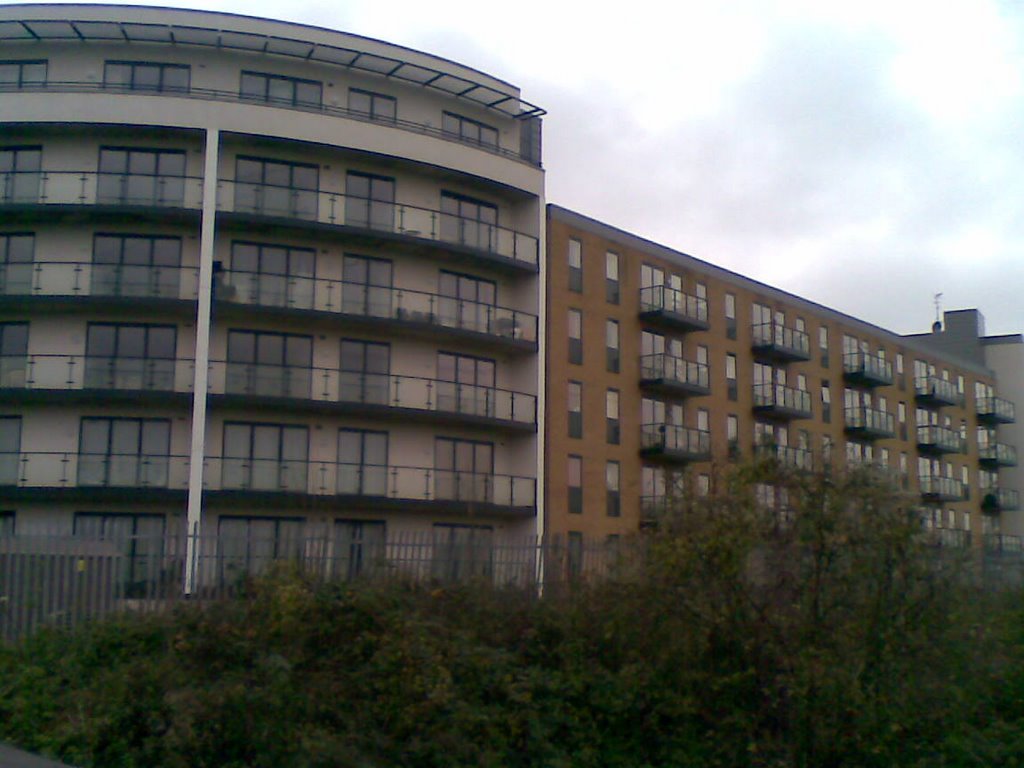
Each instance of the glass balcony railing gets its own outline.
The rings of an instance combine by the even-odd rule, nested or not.
[[[755,410],[793,418],[810,418],[812,413],[810,396],[809,392],[778,384],[755,384],[753,388],[753,405]]]
[[[843,359],[844,375],[847,380],[869,386],[889,385],[893,384],[893,374],[892,363],[879,356],[859,351],[844,354]]]
[[[883,410],[859,406],[852,406],[844,409],[845,427],[848,432],[859,434],[865,437],[888,438],[895,436],[894,415]]]
[[[502,261],[534,271],[538,268],[538,239],[532,235],[488,222],[397,202],[370,199],[321,190],[221,180],[218,184],[218,210],[231,213],[242,213],[305,221],[327,226],[346,227],[409,239],[463,247],[495,257]]]
[[[807,333],[790,328],[778,323],[769,322],[752,325],[752,348],[755,352],[782,360],[810,360],[809,339]]]
[[[987,423],[1015,423],[1015,407],[1013,402],[1002,398],[994,397],[983,397],[978,399],[976,411],[978,420]]]
[[[919,485],[922,496],[945,501],[959,501],[964,499],[964,491],[962,481],[947,477],[928,476],[919,478]]]
[[[215,292],[218,301],[268,307],[279,307],[356,316],[366,318],[428,325],[440,329],[450,329],[532,344],[537,342],[537,315],[502,306],[444,296],[430,292],[305,276],[226,271],[218,274]]]
[[[1019,491],[1015,489],[1011,489],[994,487],[982,488],[982,501],[981,505],[983,511],[1016,511],[1020,509],[1020,500]]]
[[[1018,457],[1016,448],[1010,445],[1001,443],[990,443],[986,445],[979,446],[979,460],[984,463],[999,466],[1011,467],[1018,465]]]
[[[958,391],[955,383],[933,376],[923,376],[915,378],[915,395],[919,402],[935,405],[962,406],[964,402],[964,395]]]
[[[0,390],[89,390],[94,389],[136,391],[191,392],[194,378],[194,361],[183,359],[140,358],[74,355],[21,355],[0,357]]]
[[[773,460],[787,467],[810,472],[814,469],[813,453],[810,449],[791,446],[770,444],[754,445],[754,454],[756,458],[763,460]]]
[[[214,492],[264,492],[320,496],[354,496],[424,502],[459,502],[509,508],[532,514],[536,505],[536,478],[495,473],[466,472],[425,467],[359,465],[320,461],[209,456],[204,461],[204,490]],[[89,454],[73,452],[0,453],[0,486],[49,491],[56,489],[127,489],[182,492],[188,489],[189,463],[187,455]]]
[[[917,427],[917,443],[919,450],[937,453],[963,453],[965,449],[963,440],[958,432],[950,428],[937,425],[922,425]]]
[[[658,353],[640,356],[640,375],[641,383],[660,386],[696,394],[706,394],[710,392],[708,365],[686,360],[663,353]]]
[[[218,394],[285,398],[323,403],[345,403],[437,413],[531,426],[536,424],[536,396],[526,393],[493,387],[459,383],[423,377],[344,371],[326,368],[210,361],[210,393]]]
[[[384,126],[473,146],[489,153],[540,166],[539,152],[501,146],[500,138],[491,143],[449,131],[428,122],[417,122],[386,115],[375,115],[365,111],[326,104],[321,101],[284,99],[255,99],[239,92],[197,87],[192,85],[170,88],[145,88],[84,81],[47,81],[43,82],[0,83],[0,93],[13,91],[57,93],[128,94],[169,98],[185,98],[199,100],[249,104],[263,104],[267,106],[366,122],[378,123]]]
[[[649,423],[641,426],[641,451],[647,453],[656,453],[685,460],[707,460],[711,457],[710,436],[709,432],[674,424],[660,423]]]
[[[100,173],[95,171],[49,170],[26,172],[0,172],[0,206],[15,205],[105,206],[199,210],[202,205],[202,178],[195,177],[149,174]]]
[[[1024,554],[1024,537],[1016,535],[1004,534],[984,534],[984,547],[986,552],[991,553],[1002,553],[1011,554],[1018,557]]]
[[[643,316],[662,319],[667,323],[685,330],[702,330],[709,327],[707,303],[706,299],[691,295],[665,285],[642,287],[640,293],[640,314]]]
[[[86,262],[33,262],[0,265],[0,296],[23,297],[96,297],[120,298],[171,299],[195,301],[198,294],[198,267],[143,265],[106,264]]]

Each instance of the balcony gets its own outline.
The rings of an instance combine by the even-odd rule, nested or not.
[[[191,395],[194,377],[194,364],[193,360],[71,355],[22,355],[0,357],[0,402],[35,402],[58,398],[63,401],[96,404],[98,391],[105,400],[136,402],[143,393],[163,401],[188,400],[181,395]]]
[[[982,498],[981,507],[983,512],[991,514],[995,514],[1005,511],[1016,511],[1020,509],[1020,502],[1019,491],[1012,489],[990,487],[982,489]]]
[[[321,502],[325,509],[336,510],[340,499],[358,503],[364,509],[396,509],[527,516],[536,514],[536,480],[530,477],[436,469],[428,467],[357,465],[345,463],[299,460],[210,457],[205,458],[204,493],[210,500],[247,505],[264,499],[276,505],[308,509]],[[0,498],[110,500],[135,501],[146,499],[184,501],[188,486],[189,464],[188,456],[93,455],[70,452],[25,452],[0,455]]]
[[[337,118],[376,123],[387,127],[468,145],[489,153],[540,167],[540,159],[536,152],[524,152],[517,148],[502,147],[499,140],[492,143],[462,136],[429,123],[422,123],[385,116],[377,116],[361,111],[328,104],[279,99],[257,100],[238,92],[196,87],[192,85],[172,88],[144,88],[84,81],[49,81],[42,83],[0,83],[0,93],[19,92],[112,94],[132,94],[146,96],[246,104],[263,104],[269,107],[323,115]],[[544,112],[533,108],[539,115]]]
[[[923,376],[915,378],[915,395],[917,403],[934,407],[951,406],[964,406],[964,395],[958,391],[954,383],[934,376]]]
[[[978,422],[986,424],[1007,424],[1015,422],[1015,404],[1005,399],[997,397],[984,397],[978,399],[976,411]]]
[[[776,462],[785,467],[801,471],[814,471],[813,452],[809,449],[792,446],[769,444],[755,445],[753,451],[756,459],[762,461],[769,461]]]
[[[375,418],[409,419],[458,423],[473,426],[485,426],[531,432],[537,428],[536,396],[524,392],[412,376],[340,371],[330,368],[210,361],[210,391],[216,403],[246,407],[261,404],[267,407],[304,408],[314,411],[357,414]]]
[[[104,264],[88,262],[32,262],[0,264],[0,306],[12,308],[42,300],[49,302],[62,300],[74,302],[89,300],[95,303],[133,304],[149,308],[166,303],[195,302],[198,295],[198,267],[148,265]]]
[[[640,288],[640,318],[650,323],[681,331],[697,331],[709,329],[707,304],[706,300],[663,285]]]
[[[964,490],[961,481],[953,478],[930,476],[919,478],[919,485],[922,497],[928,501],[955,502],[964,500]]]
[[[752,325],[752,350],[755,355],[780,362],[806,361],[810,359],[809,336],[804,332],[792,329],[776,323],[769,322]]]
[[[217,274],[215,285],[215,297],[221,307],[237,304],[293,312],[319,313],[332,319],[341,316],[369,327],[392,326],[398,331],[439,333],[501,344],[511,349],[537,350],[537,316],[512,308],[455,298],[429,292],[312,277],[231,271]]]
[[[1015,535],[1001,534],[984,534],[984,548],[986,553],[995,554],[1005,554],[1013,556],[1016,559],[1024,555],[1024,537]]]
[[[663,353],[644,355],[640,357],[640,387],[672,396],[708,395],[710,391],[708,365],[689,361]]]
[[[893,414],[882,410],[860,406],[852,406],[844,409],[844,429],[846,433],[865,439],[885,439],[892,438],[896,436]]]
[[[987,445],[979,446],[979,462],[983,465],[989,467],[1012,467],[1017,466],[1018,462],[1017,449],[1013,446],[1001,443],[991,443]]]
[[[843,367],[844,379],[852,384],[870,387],[891,385],[894,381],[893,376],[892,363],[879,356],[858,351],[843,355]]]
[[[96,171],[75,171],[47,170],[27,172],[0,172],[0,207],[12,212],[17,210],[42,207],[55,209],[78,208],[90,206],[113,210],[127,209],[171,211],[185,212],[195,217],[202,206],[202,179],[197,177],[149,174],[100,173]]]
[[[812,417],[811,401],[809,392],[778,384],[755,384],[753,388],[753,409],[756,414],[783,420],[798,419],[807,419]]]
[[[539,272],[538,239],[531,235],[484,221],[462,217],[454,214],[395,202],[356,197],[330,191],[221,180],[218,184],[218,212],[244,223],[250,222],[254,216],[264,217],[273,223],[313,228],[355,236],[366,244],[424,246],[437,246],[449,253],[455,252],[477,259],[485,259],[495,266],[531,273]]]
[[[951,428],[935,425],[922,425],[917,427],[917,447],[921,453],[942,454],[965,453],[964,442],[959,433]]]
[[[656,458],[676,463],[682,463],[711,460],[710,436],[708,432],[673,424],[657,423],[641,425],[641,439],[640,452],[643,457]]]

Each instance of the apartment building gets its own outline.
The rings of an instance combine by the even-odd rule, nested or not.
[[[288,551],[301,530],[318,525],[344,547],[381,540],[393,531],[418,531],[440,543],[535,534],[541,519],[539,435],[541,275],[544,222],[540,135],[542,110],[524,101],[516,87],[460,64],[383,42],[319,28],[218,13],[122,6],[39,4],[0,7],[0,525],[4,531],[150,534],[196,528],[241,542],[232,556]]]
[[[682,496],[708,493],[718,466],[731,461],[771,457],[794,469],[842,471],[843,467],[867,465],[889,476],[921,510],[924,524],[939,531],[943,542],[965,545],[974,533],[998,533],[1019,508],[1019,492],[1001,482],[1005,469],[1016,463],[1015,448],[996,439],[995,424],[1015,424],[1014,405],[1003,397],[990,363],[915,337],[901,336],[551,204],[547,228],[548,278],[546,441],[546,528],[573,537],[616,537],[658,520]],[[785,488],[767,485],[756,488],[761,502],[785,516],[789,503]]]

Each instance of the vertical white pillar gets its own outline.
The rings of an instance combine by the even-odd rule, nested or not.
[[[213,277],[213,265],[218,174],[219,132],[218,128],[208,128],[206,134],[201,224],[199,274],[195,336],[195,353],[187,515],[187,537],[184,592],[189,595],[194,591],[200,531],[201,532],[207,401]]]

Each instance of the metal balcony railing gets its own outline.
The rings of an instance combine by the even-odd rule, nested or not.
[[[810,449],[793,446],[770,444],[754,444],[754,455],[757,459],[766,460],[774,460],[787,467],[811,472],[814,468],[813,453]]]
[[[809,418],[812,414],[810,393],[780,384],[755,384],[753,388],[753,409],[773,414],[797,418]]]
[[[709,459],[711,454],[710,432],[662,422],[643,424],[641,428],[641,451],[663,454],[669,457],[696,461]]]
[[[873,355],[859,351],[844,354],[843,359],[844,375],[848,380],[870,386],[889,385],[893,384],[893,374],[892,363],[877,355]]]
[[[1011,489],[994,487],[982,488],[982,501],[981,505],[983,511],[1015,511],[1020,509],[1020,500],[1019,491],[1015,489]]]
[[[697,394],[710,392],[708,365],[687,360],[664,353],[656,353],[640,356],[640,375],[641,383],[648,383]]]
[[[708,328],[707,300],[664,285],[644,287],[640,289],[640,312],[641,316],[656,317],[679,328],[691,330],[699,330]]]
[[[922,496],[949,501],[961,501],[964,496],[964,491],[962,481],[948,477],[928,476],[919,478],[919,485]]]
[[[0,206],[20,205],[103,206],[199,210],[202,205],[202,178],[161,174],[115,173],[75,170],[45,170],[25,172],[9,171],[0,172]]]
[[[878,409],[861,406],[852,406],[844,409],[844,417],[845,427],[848,432],[860,434],[866,437],[886,438],[895,436],[894,415],[888,412]]]
[[[752,348],[755,352],[785,360],[810,360],[810,355],[808,334],[773,322],[753,324],[752,329]]]
[[[143,299],[173,299],[195,301],[198,294],[198,267],[180,266],[110,264],[86,262],[27,262],[0,264],[0,296],[19,297],[93,297]]]
[[[1018,460],[1017,449],[1013,446],[1001,443],[990,443],[990,444],[979,446],[979,460],[984,463],[1008,467],[1017,466]]]
[[[937,453],[963,453],[965,449],[964,442],[959,433],[951,428],[937,425],[919,425],[917,429],[917,443],[919,450]]]
[[[990,423],[1015,423],[1015,407],[1014,402],[995,396],[978,398],[976,411],[979,421]]]
[[[934,405],[962,406],[964,402],[964,395],[958,391],[955,383],[933,376],[923,376],[915,378],[915,394],[918,401]]]

